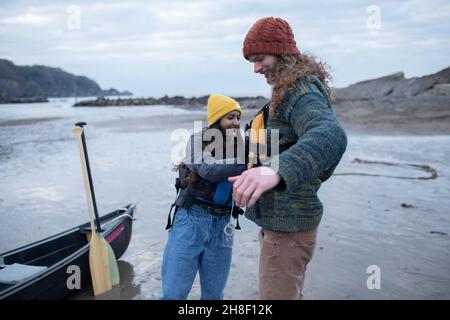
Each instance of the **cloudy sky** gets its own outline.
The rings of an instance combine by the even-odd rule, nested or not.
[[[436,72],[450,65],[450,2],[442,0],[412,1],[316,1],[272,0],[268,1],[224,0],[172,1],[168,0],[126,1],[52,1],[48,0],[30,1],[13,1],[1,0],[0,5],[0,56],[20,65],[42,64],[61,68],[69,72],[94,78],[103,88],[113,87],[122,90],[131,90],[135,95],[160,97],[165,94],[192,96],[215,92],[231,95],[268,95],[269,89],[261,75],[254,75],[252,65],[242,58],[242,41],[247,31],[257,19],[266,16],[281,16],[291,24],[300,50],[311,53],[330,65],[334,86],[341,87],[360,81],[401,71],[408,77],[419,76]]]

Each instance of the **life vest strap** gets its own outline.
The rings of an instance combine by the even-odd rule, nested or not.
[[[263,155],[258,155],[260,147],[267,144],[266,135],[266,130],[268,118],[269,108],[270,104],[266,104],[255,116],[250,123],[250,125],[245,128],[250,131],[249,136],[248,143],[249,141],[248,150],[248,156],[247,169],[251,169],[255,164],[258,165],[261,160],[265,160],[268,158]],[[267,150],[264,147],[263,150]]]

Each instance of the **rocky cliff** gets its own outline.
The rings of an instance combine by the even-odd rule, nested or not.
[[[0,59],[0,103],[17,102],[25,102],[46,101],[47,97],[93,96],[114,95],[121,95],[132,94],[128,92],[120,92],[112,88],[104,91],[95,81],[84,76],[79,76],[68,73],[61,69],[39,65],[27,66],[18,66],[8,60]]]

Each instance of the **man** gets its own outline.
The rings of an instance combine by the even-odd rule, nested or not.
[[[267,129],[279,131],[279,155],[274,155],[257,167],[247,170],[239,176],[228,178],[233,184],[233,194],[238,206],[247,206],[245,216],[261,226],[260,237],[259,299],[303,299],[302,291],[306,267],[313,254],[317,236],[317,229],[322,216],[323,208],[317,194],[322,182],[330,177],[346,149],[347,141],[346,134],[338,122],[330,104],[330,89],[328,85],[329,76],[323,64],[315,61],[314,57],[301,53],[297,47],[291,27],[286,21],[280,18],[266,17],[257,21],[248,32],[243,43],[243,56],[254,65],[254,72],[264,75],[272,90],[271,100],[266,121]]]

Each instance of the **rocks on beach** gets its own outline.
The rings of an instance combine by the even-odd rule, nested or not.
[[[206,107],[208,98],[208,96],[186,98],[182,96],[176,96],[170,97],[166,95],[160,98],[155,98],[151,97],[147,98],[122,98],[112,99],[100,97],[95,100],[83,101],[79,102],[74,105],[76,107],[89,107],[93,106],[97,107],[116,106],[138,106],[161,105],[171,105],[181,107],[196,109],[200,109]],[[261,96],[255,97],[233,97],[243,108],[262,108],[267,103],[267,99]]]
[[[343,123],[358,131],[369,133],[374,131],[378,132],[391,131],[392,127],[400,128],[410,134],[421,134],[450,133],[450,67],[439,72],[422,77],[406,78],[402,72],[397,73],[376,79],[359,82],[345,88],[333,90],[334,101],[333,106],[336,113]]]
[[[350,128],[354,133],[384,133],[382,132],[409,134],[450,134],[450,67],[435,73],[421,77],[405,78],[403,71],[379,78],[359,82],[344,88],[333,88],[332,93],[333,110],[346,128]],[[128,97],[132,93],[127,91],[121,92],[115,89],[103,90],[92,79],[66,74],[63,70],[41,66],[15,66],[12,62],[0,59],[0,63],[19,74],[24,83],[6,79],[0,79],[0,103],[19,103],[42,102],[47,101],[47,97],[78,96],[97,96],[97,99],[78,102],[74,106],[79,107],[136,106],[170,105],[191,110],[206,110],[208,96],[193,97],[175,96],[164,96],[159,98],[149,97]],[[45,89],[26,90],[29,76],[30,70],[36,71],[38,75],[37,83],[41,83],[40,78],[43,73],[52,75],[54,85]],[[261,109],[269,100],[262,96],[254,97],[233,97],[245,109]],[[61,82],[58,77],[65,74],[70,81],[61,88]]]
[[[351,128],[356,132],[389,132],[396,131],[411,134],[432,134],[439,133],[443,134],[450,133],[450,67],[433,74],[421,77],[405,78],[404,73],[400,72],[380,78],[359,82],[344,88],[336,88],[332,91],[333,109],[346,128]],[[181,96],[166,96],[159,98],[125,98],[111,99],[100,97],[95,100],[84,101],[76,103],[75,107],[89,107],[159,105],[170,105],[190,109],[206,109],[208,96],[194,97],[188,98]],[[268,99],[258,95],[258,97],[235,97],[242,107],[247,109],[259,109],[267,103]]]

